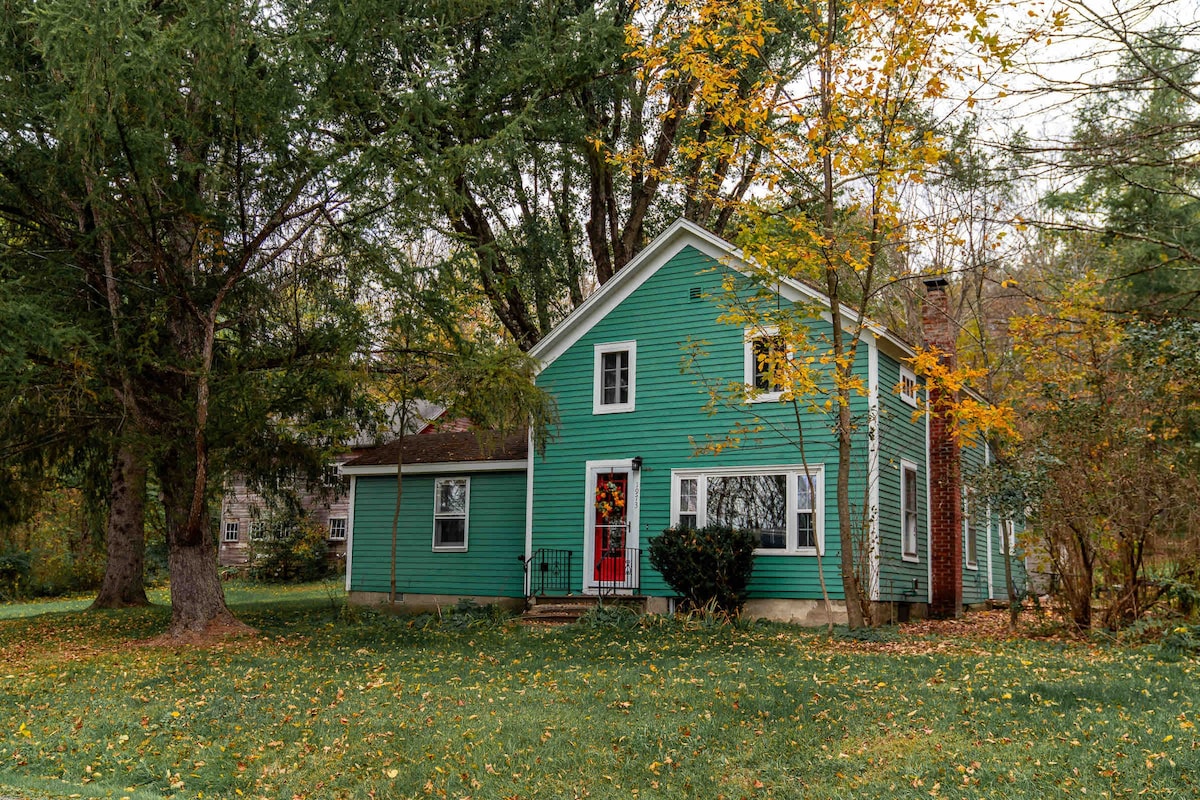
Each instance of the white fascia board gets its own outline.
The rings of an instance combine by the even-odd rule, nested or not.
[[[496,471],[525,471],[529,463],[527,459],[520,460],[443,462],[429,463],[405,464],[402,469],[402,475],[441,474]],[[343,468],[343,474],[354,476],[396,475],[396,464],[389,465],[367,465]]]
[[[353,475],[350,479],[349,500],[349,509],[345,549],[346,558],[345,587],[346,592],[351,592],[353,560],[354,532],[355,501],[356,489],[356,479]]]
[[[745,275],[752,275],[757,270],[741,249],[691,221],[680,218],[673,223],[609,281],[592,294],[529,352],[539,363],[539,371],[552,363],[685,247],[689,245],[718,262]],[[829,296],[801,282],[784,278],[774,289],[789,302],[815,302],[828,308],[832,306]],[[861,318],[861,328],[886,343],[888,353],[903,359],[916,354],[910,346],[870,319]],[[843,303],[840,307],[844,330],[851,331],[860,324],[860,313]],[[833,317],[826,311],[822,316],[829,322]]]

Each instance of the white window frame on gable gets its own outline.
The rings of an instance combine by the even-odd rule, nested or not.
[[[913,461],[900,460],[900,524],[901,556],[903,561],[915,563],[919,562],[920,520],[920,469]],[[906,473],[912,473],[915,499],[915,508],[910,508],[906,484]],[[910,514],[912,523],[910,531]]]
[[[347,537],[348,519],[345,517],[329,517],[328,524],[329,533],[328,537],[330,541],[345,541]]]
[[[754,351],[754,346],[756,342],[766,339],[775,338],[780,336],[778,328],[774,326],[747,328],[744,332],[744,374],[743,379],[747,389],[747,403],[777,402],[783,394],[783,390],[770,391],[759,389],[756,384],[759,373],[758,360]],[[788,359],[794,357],[789,346]]]
[[[920,385],[914,371],[905,367],[901,366],[899,372],[899,392],[901,400],[915,408],[919,407],[919,397]]]
[[[821,553],[825,554],[824,517],[824,465],[809,463],[807,475],[811,478],[812,492],[800,491],[805,474],[803,465],[732,467],[685,470],[671,470],[671,524],[702,527],[709,523],[708,504],[710,489],[709,481],[713,479],[774,477],[783,479],[786,495],[784,514],[785,523],[782,531],[763,532],[764,536],[771,535],[781,546],[756,547],[755,554],[768,556],[785,555],[815,556],[819,547]],[[802,545],[799,539],[803,529],[811,529],[814,545]]]
[[[593,414],[625,413],[635,411],[636,367],[636,340],[596,344],[594,348]],[[620,397],[620,363],[619,356],[622,352],[626,354],[627,379],[625,388],[626,392],[624,402]],[[605,379],[610,375],[612,379],[611,388],[615,395],[615,401],[605,402]],[[605,356],[618,356],[608,370],[605,366]]]
[[[432,549],[436,552],[464,552],[468,550],[469,530],[470,477],[438,477],[434,482],[434,512]],[[463,484],[463,505],[461,511],[444,507],[442,503],[442,486],[454,483]],[[443,523],[462,520],[462,542],[445,543],[443,539]]]
[[[236,543],[240,541],[240,523],[236,520],[229,520],[224,523],[223,537],[222,541],[226,543]]]

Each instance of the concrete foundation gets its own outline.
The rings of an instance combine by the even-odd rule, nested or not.
[[[872,602],[872,624],[877,625],[887,625],[929,619],[929,605],[924,602],[877,602]]]
[[[749,619],[762,619],[799,625],[809,627],[818,627],[828,624],[828,617],[824,602],[820,600],[804,599],[751,599],[746,602],[742,614]],[[844,601],[836,600],[831,602],[834,624],[846,624],[847,620],[846,606]]]
[[[400,613],[412,614],[450,610],[462,600],[470,600],[479,606],[498,605],[506,609],[518,612],[525,610],[526,602],[524,598],[427,594],[397,593],[394,606],[388,607],[389,594],[385,592],[373,592],[353,591],[348,594],[348,602],[355,605],[376,607]]]

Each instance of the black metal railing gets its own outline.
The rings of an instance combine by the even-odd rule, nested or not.
[[[539,548],[534,551],[532,556],[525,563],[525,568],[529,577],[529,589],[531,594],[541,596],[549,594],[568,594],[571,590],[572,562],[572,551],[546,548]]]
[[[597,555],[597,562],[595,566],[595,576],[600,596],[614,595],[618,589],[636,594],[639,588],[640,562],[640,548],[621,548],[611,547],[601,550]]]

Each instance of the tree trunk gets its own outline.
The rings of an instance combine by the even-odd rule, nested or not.
[[[166,519],[172,612],[172,619],[169,634],[177,638],[189,633],[202,633],[221,628],[245,628],[227,608],[217,568],[216,546],[213,535],[207,528],[208,513],[195,513],[193,505],[197,492],[196,482],[202,479],[194,465],[187,463],[191,451],[185,449],[168,451],[158,472],[163,482],[163,501]]]
[[[118,608],[149,605],[144,585],[144,520],[147,471],[143,455],[126,440],[119,445],[111,473],[111,486],[106,535],[107,560],[102,584],[91,609]]]
[[[1011,522],[1004,521],[1000,526],[1000,536],[1003,537],[1001,550],[1004,560],[1004,573],[1005,583],[1009,605],[1009,629],[1014,632],[1017,628],[1021,606],[1017,597],[1012,568],[1013,545],[1011,534]]]
[[[849,409],[849,397],[845,397],[845,402],[838,411],[838,471],[836,496],[839,518],[840,565],[847,612],[848,625],[852,629],[863,628],[866,620],[863,607],[864,596],[857,572],[850,500],[849,471],[852,455],[852,439],[853,427]],[[840,319],[835,315],[834,326],[840,325]],[[844,390],[839,389],[839,400]]]

